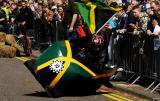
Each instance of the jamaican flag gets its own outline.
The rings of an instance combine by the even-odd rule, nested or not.
[[[90,30],[90,31],[92,34],[96,33],[97,30],[103,26],[103,23],[104,25],[106,21],[113,16],[116,12],[120,10],[120,8],[116,8],[118,9],[109,6],[104,3],[101,2],[97,0],[75,0],[75,5],[76,9],[77,9],[84,20],[88,26]]]
[[[96,74],[80,62],[74,58],[76,55],[72,53],[75,53],[75,50],[71,47],[73,46],[72,43],[66,40],[67,41],[63,41],[57,42],[46,50],[45,51],[35,62],[34,64],[32,60],[26,62],[25,64],[29,69],[35,77],[40,83],[47,91],[51,96],[61,96],[69,94],[82,94],[94,92],[100,87],[100,84],[95,79],[91,79],[92,77],[96,75]]]

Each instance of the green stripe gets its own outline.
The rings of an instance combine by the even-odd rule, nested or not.
[[[37,67],[46,62],[54,58],[59,57],[66,57],[67,56],[67,52],[66,48],[65,43],[64,41],[60,41],[60,42],[53,43],[55,44],[51,46],[51,47],[44,51],[42,55],[37,59],[36,64]]]

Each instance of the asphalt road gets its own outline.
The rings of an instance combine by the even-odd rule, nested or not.
[[[34,78],[32,75],[23,64],[23,62],[15,58],[12,59],[2,58],[0,60],[0,101],[109,101],[111,100],[107,100],[107,98],[101,95],[97,95],[81,96],[74,96],[55,98],[50,98],[41,86]]]

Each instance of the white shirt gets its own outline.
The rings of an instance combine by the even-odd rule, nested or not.
[[[157,37],[155,37],[154,42],[154,50],[158,50],[160,47],[160,43],[159,45],[160,41],[160,36],[159,34],[157,39]],[[160,33],[160,26],[158,25],[156,25],[154,29],[153,33]]]
[[[160,26],[158,25],[156,25],[154,29],[153,33],[157,33],[160,32]]]

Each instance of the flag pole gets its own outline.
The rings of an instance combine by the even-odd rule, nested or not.
[[[108,22],[109,24],[109,21],[113,19],[113,16],[114,18],[117,13],[116,13],[108,20],[107,20],[103,26],[97,30],[96,34],[100,32],[106,25]]]

